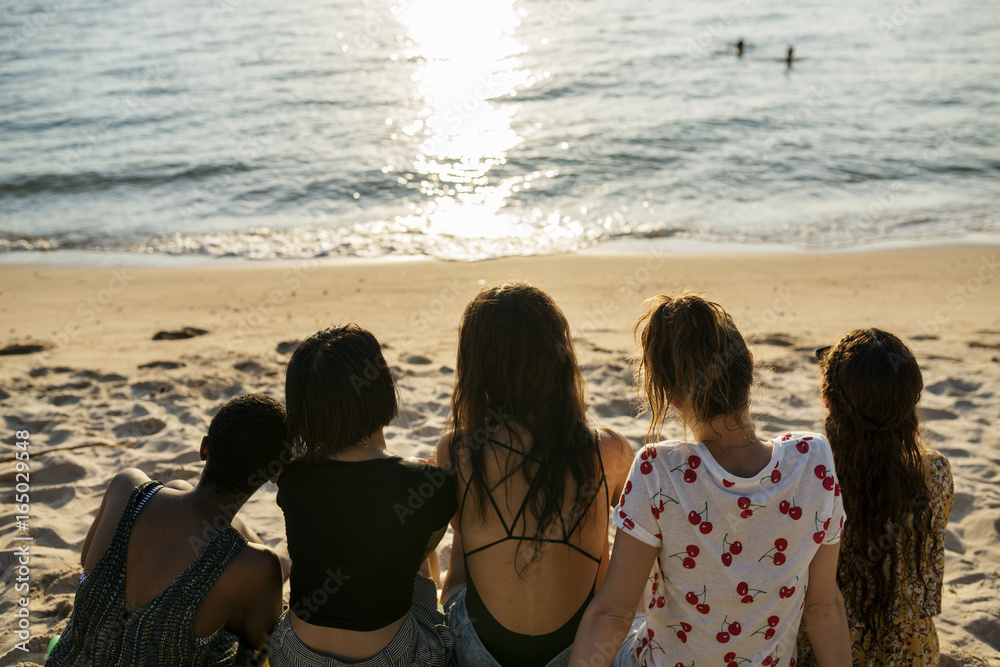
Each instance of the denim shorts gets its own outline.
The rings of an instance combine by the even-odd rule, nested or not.
[[[483,645],[477,634],[469,617],[466,605],[466,586],[461,584],[451,591],[444,603],[446,620],[455,637],[454,662],[457,667],[502,667]],[[568,665],[572,646],[569,646],[548,663],[546,667],[563,667]]]
[[[454,640],[451,632],[445,624],[442,610],[437,601],[437,592],[434,582],[418,574],[414,581],[413,601],[410,611],[396,635],[387,646],[374,656],[359,662],[345,662],[328,655],[317,652],[305,645],[296,635],[290,623],[287,609],[279,619],[268,643],[268,659],[271,667],[408,667],[412,665],[422,667],[447,667],[451,665],[452,649]]]

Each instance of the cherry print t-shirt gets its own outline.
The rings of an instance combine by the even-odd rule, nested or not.
[[[614,517],[620,529],[660,550],[644,598],[647,616],[634,641],[633,654],[641,666],[728,667],[772,666],[795,667],[796,638],[805,596],[810,562],[821,545],[839,543],[845,519],[831,448],[824,436],[812,433],[789,433],[775,439],[770,462],[754,478],[739,478],[723,470],[703,443],[666,442],[648,446],[637,455]]]

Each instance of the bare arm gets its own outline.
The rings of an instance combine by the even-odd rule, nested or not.
[[[843,598],[836,582],[837,563],[839,554],[840,544],[822,545],[810,563],[809,572],[809,582],[806,593],[803,615],[803,623],[820,667],[848,667],[852,666],[851,640]]]
[[[577,631],[570,659],[570,667],[590,667],[610,665],[621,646],[633,621],[637,602],[642,593],[658,552],[657,548],[646,544],[620,530],[617,535],[613,553],[604,583],[586,610]]]
[[[103,531],[102,538],[97,546],[100,550],[100,554],[95,560],[99,560],[110,543],[121,514],[132,492],[136,487],[149,480],[148,476],[140,470],[133,468],[129,468],[115,475],[109,483],[97,513],[85,539],[81,555],[81,567],[86,568],[87,559],[92,547],[94,546],[99,527],[107,514],[114,527]]]
[[[244,610],[226,623],[226,628],[239,636],[255,649],[262,649],[267,645],[268,639],[282,610],[282,571],[278,557],[270,548],[253,545],[248,545],[247,549],[253,549],[253,564],[248,566],[257,569],[255,578],[244,587],[246,594]]]
[[[600,445],[608,485],[610,505],[614,506],[618,501],[622,493],[634,459],[634,453],[631,446],[625,437],[613,430],[601,428],[602,435]]]

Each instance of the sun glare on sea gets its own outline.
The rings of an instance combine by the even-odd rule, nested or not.
[[[400,6],[397,16],[412,45],[403,55],[419,64],[412,77],[420,107],[417,117],[403,120],[402,132],[421,141],[412,165],[427,203],[415,211],[418,219],[427,233],[456,236],[495,237],[524,235],[533,231],[513,216],[499,212],[512,192],[529,185],[531,177],[490,178],[491,169],[506,162],[507,153],[523,140],[511,127],[518,107],[511,98],[536,82],[533,76],[518,60],[526,48],[513,37],[521,21],[513,0],[411,0]]]

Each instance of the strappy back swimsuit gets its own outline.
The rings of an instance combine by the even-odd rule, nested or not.
[[[535,489],[534,480],[524,500],[509,526],[504,520],[498,504],[489,490],[486,494],[506,533],[504,537],[464,553],[466,561],[466,607],[480,641],[499,663],[507,667],[542,667],[573,643],[577,629],[587,606],[594,597],[601,560],[569,541],[587,515],[597,494],[591,498],[586,508],[567,531],[562,515],[558,517],[563,529],[563,539],[541,538],[514,534],[514,528],[527,510],[527,500]],[[570,547],[596,564],[594,579],[587,597],[575,614],[558,629],[542,635],[526,635],[508,630],[492,616],[476,589],[467,561],[468,557],[497,545],[511,540],[560,544]],[[523,457],[522,461],[511,470],[501,483],[521,469],[528,460],[541,463],[527,454],[490,438],[491,443]],[[599,487],[604,486],[607,505],[611,505],[598,437],[596,446],[600,469]],[[461,520],[470,485],[467,484],[458,513]]]

